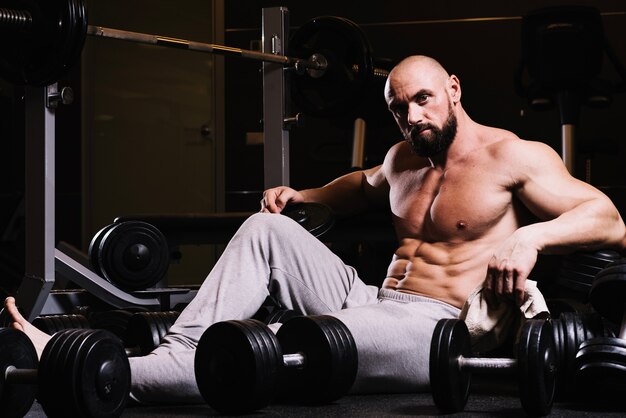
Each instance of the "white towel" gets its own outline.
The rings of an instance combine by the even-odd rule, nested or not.
[[[544,319],[549,317],[549,311],[545,299],[539,290],[535,281],[526,280],[524,302],[518,309],[513,300],[501,298],[497,307],[489,307],[483,293],[483,285],[478,286],[470,295],[464,305],[460,314],[460,319],[464,320],[470,332],[472,349],[476,353],[484,353],[497,348],[505,342],[512,332],[518,333],[525,319]]]

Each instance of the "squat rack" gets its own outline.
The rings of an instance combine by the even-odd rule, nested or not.
[[[25,140],[26,168],[25,197],[26,241],[25,274],[16,295],[17,303],[26,319],[31,321],[39,315],[66,313],[73,307],[85,304],[85,292],[68,291],[51,292],[57,273],[73,282],[100,301],[117,308],[142,307],[151,310],[167,310],[179,303],[189,302],[197,293],[190,289],[156,289],[130,293],[120,289],[93,272],[74,257],[55,247],[55,144],[56,108],[64,100],[56,82],[47,86],[25,86]],[[289,131],[285,128],[291,118],[287,116],[287,87],[284,64],[264,61],[263,66],[264,160],[264,184],[266,188],[289,184]],[[289,24],[287,7],[262,8],[262,39],[263,51],[282,55],[287,49]]]

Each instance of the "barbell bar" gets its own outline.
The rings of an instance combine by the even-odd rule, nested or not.
[[[80,55],[86,35],[122,40],[171,48],[188,50],[275,63],[294,68],[298,74],[307,74],[313,78],[320,78],[333,66],[338,67],[335,72],[347,70],[355,74],[357,79],[372,77],[386,77],[389,71],[358,63],[342,62],[343,54],[337,54],[339,59],[325,56],[321,51],[315,51],[307,58],[298,58],[276,53],[268,53],[182,39],[122,30],[98,26],[88,25],[84,0],[0,0],[0,75],[8,81],[17,84],[45,86],[55,82],[67,72],[74,61]],[[371,64],[371,57],[366,40],[362,40],[367,57]],[[318,19],[342,19],[333,17],[322,17]],[[345,20],[353,25],[353,30],[359,30],[357,25]],[[326,25],[319,30],[328,30]],[[332,49],[326,53],[333,55]]]
[[[142,44],[147,44],[168,47],[176,49],[182,49],[226,56],[234,56],[249,59],[280,64],[289,67],[301,67],[305,69],[312,69],[318,71],[324,71],[327,66],[325,62],[311,59],[303,59],[291,57],[279,54],[267,53],[251,50],[242,49],[228,46],[206,43],[181,39],[115,29],[99,26],[88,25],[86,34],[88,35],[129,41]]]

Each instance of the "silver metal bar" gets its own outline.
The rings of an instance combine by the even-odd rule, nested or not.
[[[222,45],[205,43],[176,38],[166,37],[157,35],[121,30],[99,26],[95,26],[89,25],[87,29],[87,35],[129,41],[142,44],[154,45],[178,49],[182,49],[227,56],[234,56],[249,59],[280,64],[283,66],[292,66],[297,65],[307,68],[318,70],[323,70],[326,66],[322,63],[307,59],[294,58],[283,55],[279,52],[275,53],[268,53],[231,47]],[[282,47],[282,52],[286,49]]]
[[[46,106],[49,96],[57,93],[57,83],[44,87],[27,87],[25,93],[26,112],[25,117],[25,151],[26,159],[25,216],[26,222],[25,275],[16,294],[16,301],[26,319],[32,321],[39,315],[54,284],[55,278],[54,262],[55,240],[55,109]]]
[[[141,298],[132,295],[120,289],[83,266],[78,262],[62,252],[57,250],[56,253],[56,268],[60,275],[67,278],[99,299],[117,308],[123,308],[131,306],[138,307],[143,307],[149,310],[158,310],[162,309],[161,302],[155,297]]]
[[[4,378],[6,383],[17,384],[33,384],[37,382],[38,369],[18,369],[14,366],[8,366],[5,371],[5,375]]]
[[[467,371],[483,371],[487,370],[492,371],[507,371],[515,370],[517,366],[517,360],[508,358],[476,358],[459,356],[458,363],[460,370]]]
[[[305,356],[301,353],[294,353],[296,354],[291,354],[283,355],[283,362],[285,367],[304,367],[306,364],[306,360]]]
[[[264,148],[264,185],[266,189],[279,186],[289,186],[289,132],[285,127],[284,121],[287,114],[286,104],[287,88],[285,81],[284,66],[265,61],[263,65],[263,82]],[[288,9],[281,7],[262,9],[262,35],[263,51],[275,51],[281,53],[287,49]]]

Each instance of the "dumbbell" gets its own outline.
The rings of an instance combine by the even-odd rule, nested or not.
[[[90,243],[88,253],[91,267],[97,273],[121,289],[129,291],[143,290],[153,286],[164,278],[169,267],[170,259],[169,247],[165,236],[154,226],[148,223],[140,221],[127,221],[108,225],[95,234]]]
[[[0,417],[22,417],[30,410],[36,395],[47,417],[119,417],[124,409],[127,401],[130,388],[130,366],[120,341],[114,335],[102,330],[88,330],[76,329],[61,331],[55,334],[46,345],[39,362],[34,346],[25,333],[11,328],[1,328],[0,333]]]
[[[575,365],[577,386],[586,386],[584,392],[592,394],[597,398],[621,399],[626,388],[626,259],[622,259],[613,263],[598,273],[589,293],[589,300],[594,309],[601,315],[619,326],[618,337],[599,337],[588,340],[582,343],[576,355]]]
[[[585,341],[598,337],[611,336],[612,332],[597,312],[564,312],[556,319],[552,320],[552,326],[556,352],[556,361],[559,372],[557,378],[558,397],[562,399],[570,397],[574,395],[575,387],[575,369],[574,365],[577,353],[580,346]]]
[[[268,405],[282,389],[282,395],[300,403],[311,404],[321,404],[331,402],[344,395],[351,387],[356,376],[358,361],[354,339],[345,325],[334,317],[322,315],[294,318],[284,323],[276,335],[264,324],[256,320],[225,321],[214,324],[205,331],[198,344],[195,357],[195,375],[200,392],[208,404],[219,412],[231,414],[252,412]]]
[[[463,411],[468,399],[472,373],[477,372],[490,372],[517,373],[521,403],[525,411],[532,415],[546,415],[550,411],[555,393],[556,373],[555,350],[551,324],[544,320],[528,320],[522,327],[516,358],[483,358],[471,356],[470,334],[465,323],[458,319],[441,319],[436,325],[431,343],[429,372],[432,395],[435,403],[439,410],[446,413]]]

